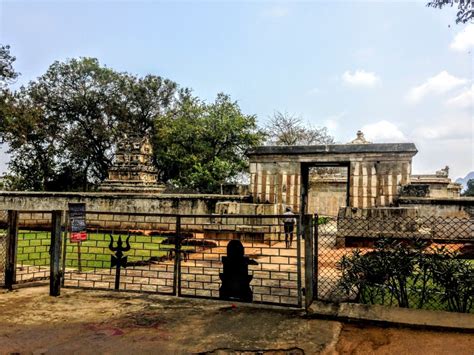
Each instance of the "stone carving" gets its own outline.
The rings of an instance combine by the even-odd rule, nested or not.
[[[399,196],[404,197],[429,197],[430,193],[430,186],[427,184],[418,184],[414,185],[404,185],[400,186],[399,192]]]
[[[370,144],[373,143],[366,140],[362,131],[358,130],[357,133],[357,137],[348,144]]]
[[[135,192],[162,192],[165,187],[157,182],[158,173],[157,169],[153,166],[152,159],[153,156],[152,147],[148,137],[140,137],[136,135],[129,135],[125,134],[122,140],[118,142],[113,166],[109,170],[108,177],[100,187],[100,191]]]
[[[448,177],[449,173],[449,166],[445,166],[445,168],[439,170],[435,173],[437,177]]]

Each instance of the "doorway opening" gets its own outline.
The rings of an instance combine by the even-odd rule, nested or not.
[[[301,188],[301,212],[305,214],[317,214],[321,216],[336,217],[341,207],[346,207],[350,205],[350,181],[349,176],[350,166],[350,162],[338,162],[336,163],[301,163],[301,170],[302,183]]]

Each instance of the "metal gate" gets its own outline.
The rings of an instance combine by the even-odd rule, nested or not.
[[[285,234],[282,215],[193,215],[93,212],[86,212],[87,240],[79,243],[72,243],[68,234],[64,235],[62,250],[62,285],[66,287],[106,289],[167,294],[188,297],[224,298],[220,289],[226,276],[223,263],[227,256],[227,247],[230,241],[239,241],[243,249],[244,272],[248,274],[242,276],[253,296],[248,301],[298,307],[302,306],[302,267],[304,263],[303,248],[297,222],[292,232]],[[244,300],[230,295],[229,300]],[[295,222],[300,218],[295,215]]]
[[[312,254],[304,253],[308,239],[302,240],[303,232],[311,229],[301,228],[300,217],[295,214],[293,227],[285,230],[284,220],[288,215],[190,215],[139,213],[85,212],[86,233],[82,242],[71,238],[68,214],[62,219],[61,211],[9,211],[6,227],[0,234],[0,257],[3,249],[6,255],[2,273],[7,287],[11,288],[13,284],[50,281],[51,294],[59,294],[59,283],[62,287],[83,288],[157,293],[187,297],[198,297],[273,304],[285,306],[299,307],[303,306],[304,290],[306,286],[306,305],[312,294],[303,280],[303,270],[311,266]],[[238,259],[234,258],[233,249],[238,251]]]
[[[301,236],[296,222],[293,232],[285,234],[282,219],[289,216],[275,215],[237,215],[207,216],[184,216],[180,218],[182,238],[177,248],[182,256],[179,260],[178,291],[179,296],[194,297],[217,298],[232,300],[245,300],[255,302],[301,307],[302,303],[302,275],[301,271],[303,262]],[[233,246],[237,251],[238,256],[232,255]],[[190,237],[185,237],[191,231],[197,231]]]
[[[0,279],[0,284],[5,287],[11,289],[14,284],[22,284],[36,282],[47,282],[50,276],[50,264],[51,256],[50,252],[52,223],[52,211],[15,211],[9,210],[2,214],[1,222],[3,227],[0,232],[0,268],[2,276]]]

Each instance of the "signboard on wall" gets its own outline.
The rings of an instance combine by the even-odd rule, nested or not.
[[[86,223],[86,217],[85,213],[86,211],[86,207],[85,203],[68,203],[69,213],[70,237],[70,241],[78,243],[87,240]]]

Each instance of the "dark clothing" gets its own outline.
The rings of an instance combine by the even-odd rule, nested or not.
[[[295,223],[293,222],[285,222],[284,224],[284,228],[285,234],[289,233],[293,233],[294,229],[294,227]]]
[[[293,234],[295,223],[294,219],[288,219],[291,221],[285,221],[284,223],[285,243],[286,248],[287,248],[291,247],[293,236]]]

